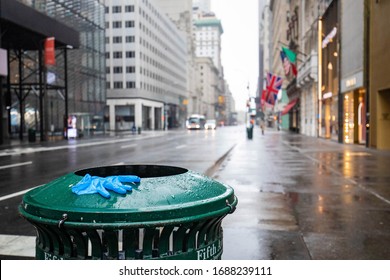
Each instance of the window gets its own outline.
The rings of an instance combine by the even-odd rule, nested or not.
[[[105,7],[105,13],[109,13],[109,7]]]
[[[123,82],[118,81],[114,81],[114,89],[119,89],[123,88]]]
[[[113,54],[113,58],[119,59],[117,58],[122,58],[122,52],[114,52]]]
[[[106,89],[110,89],[110,82],[106,81]]]
[[[110,42],[110,37],[105,37],[105,44],[109,44]]]
[[[134,58],[135,56],[135,51],[127,51],[126,54],[126,58]]]
[[[120,36],[114,36],[113,39],[113,43],[122,43],[122,37]]]
[[[110,54],[111,53],[107,52],[105,54],[106,59],[109,59],[110,58]]]
[[[126,69],[126,73],[135,73],[135,66],[127,66]]]
[[[121,28],[122,26],[122,22],[120,21],[113,21],[113,28]]]
[[[133,21],[126,21],[125,24],[126,29],[127,28],[131,28],[135,27],[135,22]]]
[[[126,88],[135,88],[136,86],[135,82],[133,81],[127,81],[126,84]]]
[[[130,12],[134,12],[134,5],[128,5],[126,6],[125,7],[125,12],[129,13]]]
[[[121,6],[113,6],[112,9],[112,13],[121,13]]]
[[[109,74],[110,72],[110,67],[106,67],[106,73]]]
[[[105,22],[105,28],[108,29],[110,25],[109,22]]]
[[[135,36],[126,36],[126,43],[130,43],[135,42]]]
[[[122,73],[123,71],[122,67],[113,67],[113,73],[118,74],[118,73]]]

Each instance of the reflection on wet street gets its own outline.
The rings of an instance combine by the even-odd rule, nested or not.
[[[235,148],[214,177],[232,186],[239,200],[237,211],[224,220],[224,259],[390,259],[390,254],[390,158],[390,152],[378,151],[355,145],[343,145],[331,141],[274,131],[269,131],[263,136],[256,130],[252,141],[244,138]]]

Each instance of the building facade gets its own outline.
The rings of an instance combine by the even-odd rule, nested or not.
[[[192,106],[191,102],[193,98],[196,94],[195,85],[195,47],[193,35],[192,7],[192,0],[159,0],[158,3],[162,10],[175,24],[186,36],[187,48],[187,75],[186,96],[183,100],[180,106],[180,110],[179,119],[187,118],[189,115],[197,113],[191,111]]]
[[[320,57],[321,61],[319,66],[321,73],[321,93],[319,96],[319,115],[320,119],[319,132],[319,137],[327,139],[331,139],[335,141],[339,141],[341,130],[340,116],[341,114],[340,102],[341,100],[339,83],[340,71],[340,46],[340,37],[339,12],[339,4],[338,0],[334,0],[326,10],[322,17],[322,26],[320,34],[324,34],[321,44],[321,53]]]
[[[75,120],[73,124],[78,136],[85,136],[90,135],[94,119],[103,119],[105,100],[104,22],[104,2],[99,0],[73,1],[24,0],[17,1],[1,0],[1,18],[0,28],[2,32],[1,44],[8,54],[7,77],[2,79],[2,95],[0,107],[3,118],[1,125],[1,139],[6,141],[19,135],[19,139],[23,140],[23,136],[32,130],[34,137],[28,139],[35,142],[35,132],[44,141],[53,138],[67,137],[68,127],[68,117],[73,116]],[[44,45],[47,38],[52,38],[55,61],[47,65],[44,60]],[[18,16],[11,16],[14,11]]]
[[[193,10],[194,30],[195,48],[197,76],[197,84],[196,91],[198,94],[196,97],[198,104],[202,104],[200,110],[204,110],[208,107],[207,117],[211,119],[216,119],[220,125],[228,123],[229,116],[230,112],[225,109],[229,108],[227,104],[229,97],[227,84],[224,78],[224,74],[221,59],[221,38],[223,31],[221,22],[210,9],[210,5],[209,1],[201,1],[200,6],[194,6]]]
[[[295,102],[288,112],[283,112],[286,116],[281,117],[284,105],[280,104],[274,107],[272,112],[266,112],[266,115],[279,116],[279,119],[283,118],[283,122],[288,125],[288,130],[295,132],[300,132],[300,90],[297,86],[295,76],[290,69],[287,69],[282,62],[280,52],[281,54],[282,47],[287,47],[296,52],[298,47],[299,37],[298,29],[299,15],[297,12],[297,1],[279,1],[271,0],[269,8],[272,14],[272,22],[270,28],[272,32],[271,35],[271,48],[272,64],[271,73],[283,78],[283,84],[281,93],[281,97],[286,93],[288,97],[288,102]],[[278,101],[285,104],[287,102],[285,98],[282,98]]]
[[[342,39],[340,43],[340,88],[342,104],[342,112],[341,116],[342,130],[342,142],[353,144],[366,144],[366,113],[367,109],[366,98],[367,100],[366,91],[366,71],[368,71],[365,66],[366,55],[365,51],[364,40],[366,38],[365,21],[364,16],[366,12],[364,5],[364,0],[353,1],[349,0],[340,1],[341,16],[340,31],[342,35]]]
[[[221,52],[221,37],[223,33],[222,25],[220,20],[216,18],[214,13],[211,12],[207,13],[194,13],[195,39],[195,43],[196,47],[195,52],[197,57],[211,57],[214,64],[220,73],[222,73]]]
[[[317,136],[318,125],[318,120],[317,116],[318,112],[318,100],[317,96],[318,92],[317,85],[318,87],[318,4],[316,0],[304,0],[299,8],[300,16],[300,31],[302,35],[300,38],[299,46],[300,56],[297,78],[297,85],[301,90],[300,100],[301,116],[301,126],[300,133],[309,136]]]
[[[195,107],[198,113],[204,115],[208,119],[216,119],[216,115],[218,103],[218,93],[216,89],[216,86],[219,80],[219,74],[218,70],[215,66],[212,59],[209,57],[196,57],[196,64],[198,68],[196,72],[196,84],[198,85],[200,93],[200,99],[193,103],[197,106]]]
[[[365,14],[366,18],[369,23],[368,48],[369,72],[368,76],[369,80],[367,104],[369,111],[367,123],[368,123],[369,137],[367,136],[368,146],[382,150],[390,150],[390,77],[389,73],[390,69],[390,64],[386,62],[390,61],[390,52],[388,51],[390,47],[390,30],[389,25],[390,1],[365,1],[365,7],[369,7],[369,14]]]
[[[107,103],[109,110],[110,130],[128,130],[134,127],[138,128],[156,130],[184,126],[184,119],[180,119],[181,106],[187,95],[187,45],[185,36],[159,7],[153,0],[112,0],[106,6],[106,36],[107,90]]]

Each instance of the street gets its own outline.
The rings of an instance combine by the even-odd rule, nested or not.
[[[175,132],[163,132],[140,135],[130,135],[104,139],[84,140],[76,141],[71,139],[69,145],[64,143],[43,147],[39,146],[14,149],[10,149],[0,152],[0,177],[5,179],[0,181],[1,210],[0,215],[1,230],[0,234],[19,235],[35,235],[35,230],[18,215],[17,208],[20,203],[22,195],[4,199],[8,196],[49,182],[65,174],[86,168],[99,166],[133,164],[154,164],[180,166],[197,172],[206,173],[213,164],[233,147],[236,141],[234,132],[226,135],[227,131],[222,130],[218,131],[190,131],[182,130]]]
[[[57,143],[43,146],[37,144],[11,147],[0,151],[0,172],[1,176],[0,189],[0,255],[1,259],[33,258],[35,229],[18,215],[17,209],[25,190],[47,183],[63,175],[77,170],[96,166],[130,164],[156,164],[178,166],[208,175],[233,187],[238,198],[237,210],[223,220],[224,236],[224,252],[221,259],[390,259],[390,175],[387,170],[390,165],[390,153],[353,145],[343,145],[331,141],[268,129],[262,136],[260,129],[255,127],[252,141],[248,139],[243,126],[220,127],[214,131],[191,131],[181,130],[165,132],[146,132],[141,135],[127,135]],[[30,252],[26,253],[20,248],[9,251],[12,242],[21,247],[30,247]]]

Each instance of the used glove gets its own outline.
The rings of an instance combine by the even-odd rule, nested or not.
[[[91,194],[98,193],[106,198],[110,198],[110,194],[107,190],[111,190],[120,194],[125,194],[129,191],[133,191],[131,186],[122,184],[123,183],[140,183],[140,177],[132,175],[124,175],[103,177],[93,176],[86,174],[76,185],[72,186],[72,192],[79,195],[86,194]]]

